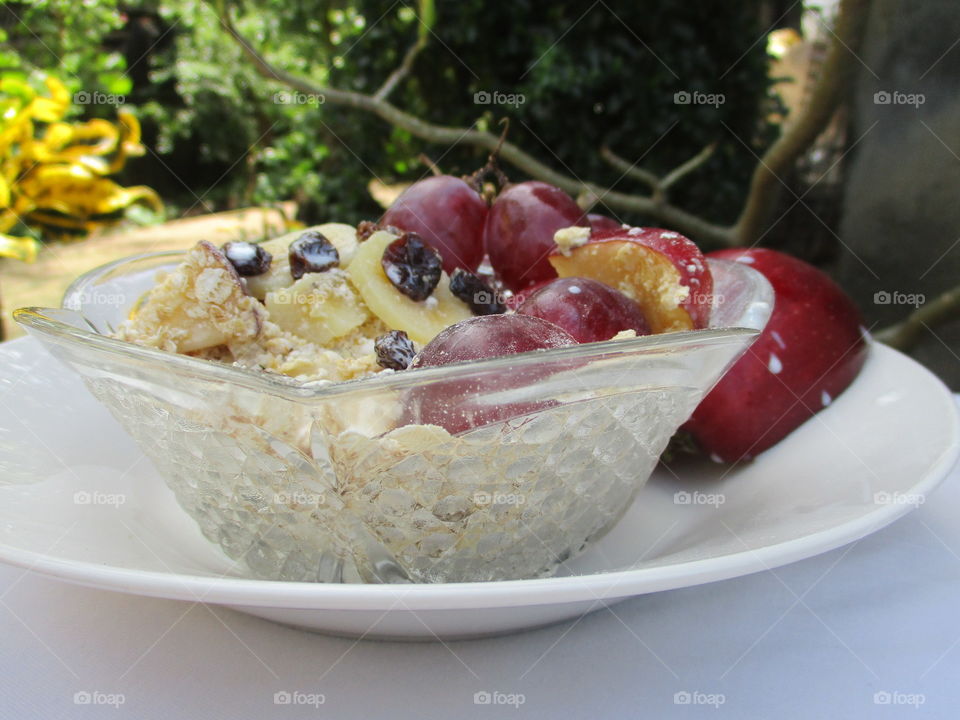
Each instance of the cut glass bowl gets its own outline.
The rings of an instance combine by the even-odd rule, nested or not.
[[[24,308],[15,313],[16,320],[80,376],[142,448],[203,534],[255,578],[318,582],[462,582],[546,577],[618,521],[649,477],[670,438],[724,371],[745,351],[768,319],[774,296],[764,276],[742,264],[710,260],[715,284],[711,328],[560,348],[470,363],[392,373],[341,383],[310,383],[134,345],[108,336],[155,281],[157,273],[175,268],[181,253],[156,253],[114,262],[83,275],[67,291],[61,309]],[[453,413],[465,405],[499,419],[455,436],[435,426],[417,424],[411,409],[424,402],[449,402]]]

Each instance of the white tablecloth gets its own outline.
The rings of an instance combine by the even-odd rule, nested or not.
[[[568,718],[672,717],[747,718],[960,717],[960,468],[918,510],[884,530],[844,548],[784,568],[719,583],[636,598],[577,621],[508,637],[441,644],[358,642],[300,632],[220,608],[117,594],[71,586],[14,568],[0,567],[0,718],[261,718],[329,717],[341,719],[507,717]]]

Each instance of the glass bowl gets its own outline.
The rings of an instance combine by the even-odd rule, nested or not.
[[[115,262],[83,275],[66,291],[62,309],[23,308],[14,318],[79,375],[137,442],[207,538],[258,579],[318,582],[459,582],[545,577],[616,523],[650,475],[668,441],[726,369],[745,351],[768,319],[774,296],[764,276],[741,264],[710,260],[715,282],[711,328],[561,348],[456,365],[407,371],[340,383],[309,383],[130,344],[107,336],[154,283],[158,271],[172,270],[182,253],[153,253]],[[487,424],[454,434],[438,426],[418,423],[419,410],[439,405],[457,417],[483,418]]]

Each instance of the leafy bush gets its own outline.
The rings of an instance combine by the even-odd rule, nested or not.
[[[499,117],[511,118],[510,140],[558,170],[631,193],[646,190],[602,161],[597,151],[605,143],[624,158],[665,173],[715,140],[720,146],[710,161],[675,192],[678,204],[717,221],[734,218],[756,160],[743,143],[760,152],[773,130],[756,118],[765,116],[769,84],[757,2],[663,3],[655,0],[589,5],[570,1],[490,3],[479,0],[440,0],[427,46],[391,99],[399,106],[436,123],[496,129]],[[378,214],[366,186],[373,175],[388,183],[415,179],[425,171],[415,158],[424,151],[450,173],[467,173],[483,163],[484,153],[471,147],[434,147],[365,113],[314,101],[282,103],[284,87],[259,77],[222,30],[211,7],[191,0],[170,0],[127,8],[124,28],[103,34],[105,47],[60,48],[51,29],[51,44],[77,72],[77,82],[90,91],[133,78],[126,98],[142,118],[145,142],[156,152],[131,164],[127,172],[158,188],[182,210],[211,209],[297,198],[306,221],[334,218],[353,221]],[[412,7],[383,0],[281,2],[277,0],[252,0],[235,9],[238,27],[279,67],[319,83],[372,93],[396,66],[423,27]],[[30,14],[58,13],[95,38],[98,23],[108,30],[121,23],[112,0],[81,4],[44,0]],[[674,104],[675,92],[723,93],[723,105]],[[516,105],[475,105],[474,94],[483,91],[524,98]],[[108,75],[118,64],[116,47],[123,47],[127,71],[119,78]],[[153,24],[148,43],[130,42],[134,29]],[[8,25],[8,32],[24,34],[23,27]],[[22,42],[13,44],[21,54],[28,52]],[[71,59],[86,52],[90,62]]]

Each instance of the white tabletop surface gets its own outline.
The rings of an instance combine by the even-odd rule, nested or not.
[[[0,718],[299,718],[470,718],[474,717],[597,718],[646,717],[763,718],[960,717],[960,467],[920,509],[874,535],[830,553],[772,571],[708,585],[639,597],[573,622],[507,637],[442,644],[363,642],[308,634],[214,606],[136,597],[73,586],[0,565]]]

